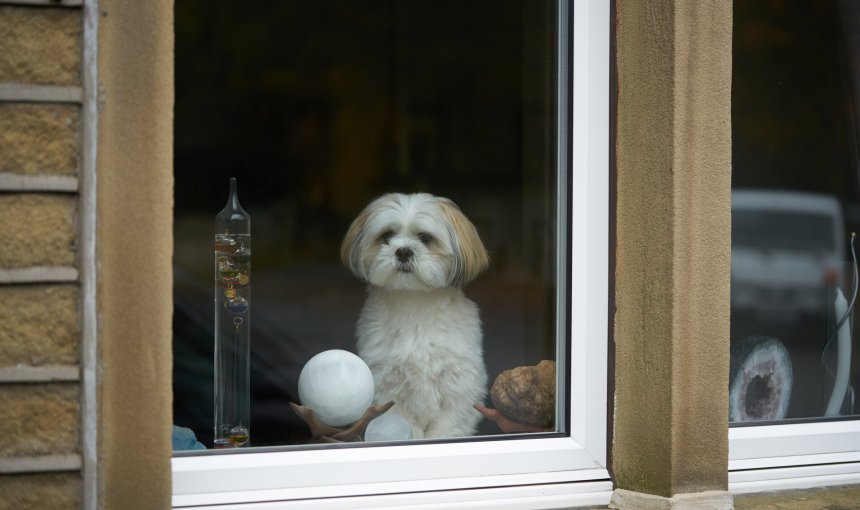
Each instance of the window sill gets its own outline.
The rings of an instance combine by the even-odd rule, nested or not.
[[[446,494],[453,491],[465,497],[488,491],[488,497],[511,488],[526,498],[562,491],[556,495],[596,493],[598,498],[612,488],[607,471],[595,463],[591,454],[569,437],[539,439],[459,442],[388,447],[334,449],[178,457],[173,459],[173,505],[179,507],[295,501],[322,498],[365,498],[422,493],[421,502],[430,494]]]

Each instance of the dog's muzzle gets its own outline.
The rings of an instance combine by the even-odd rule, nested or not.
[[[414,255],[413,250],[407,247],[402,247],[395,250],[395,255],[398,262],[397,267],[398,272],[412,273],[412,262]]]

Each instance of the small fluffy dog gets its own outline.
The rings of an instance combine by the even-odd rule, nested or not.
[[[487,376],[482,353],[482,333],[478,307],[460,289],[488,266],[488,255],[474,226],[451,200],[424,193],[414,194],[386,194],[372,201],[354,221],[346,234],[341,250],[342,261],[354,274],[369,284],[369,293],[357,324],[357,353],[368,365],[374,375],[376,403],[396,401],[395,409],[412,424],[416,438],[468,436],[474,433],[481,417],[472,404],[482,404],[486,395]]]

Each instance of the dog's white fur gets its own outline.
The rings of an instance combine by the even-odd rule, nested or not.
[[[422,193],[409,195],[389,194],[374,199],[353,222],[344,239],[341,251],[342,262],[357,276],[369,284],[369,293],[357,325],[357,348],[359,356],[369,365],[374,377],[376,403],[395,401],[397,411],[412,424],[416,438],[429,438],[467,436],[474,433],[481,417],[472,404],[482,404],[486,395],[487,376],[482,353],[482,333],[478,307],[460,289],[488,266],[488,256],[475,228],[451,200]]]

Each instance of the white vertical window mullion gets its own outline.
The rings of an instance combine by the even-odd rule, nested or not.
[[[571,311],[572,343],[572,408],[581,410],[571,416],[573,437],[586,447],[602,465],[606,463],[606,433],[605,420],[596,418],[606,416],[606,379],[607,353],[605,340],[608,334],[608,236],[609,93],[609,2],[582,2],[573,3],[572,137],[571,157],[572,161],[572,253],[570,282],[572,293]]]

